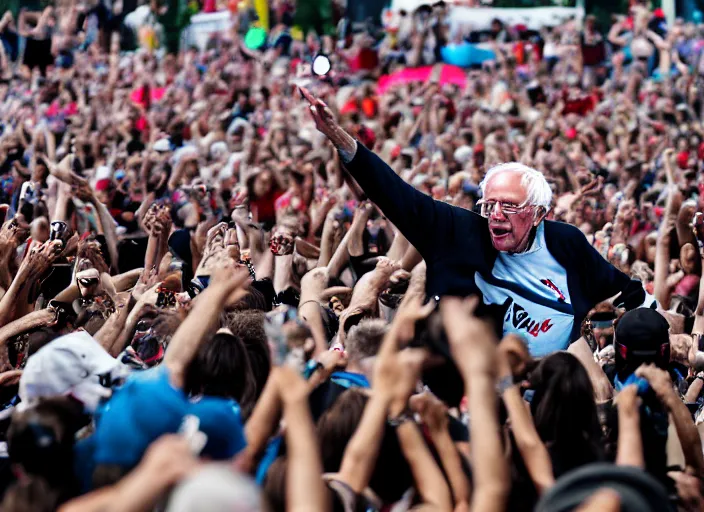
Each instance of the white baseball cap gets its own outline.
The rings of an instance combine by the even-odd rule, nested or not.
[[[153,146],[153,150],[157,152],[169,152],[171,149],[170,142],[168,138],[163,138],[156,141]]]
[[[466,145],[458,147],[455,151],[453,156],[455,161],[463,165],[465,164],[472,158],[473,152],[472,148]]]
[[[56,396],[70,395],[82,402],[88,412],[94,412],[101,399],[110,397],[112,390],[101,383],[101,377],[109,375],[112,381],[127,376],[129,369],[115,358],[111,357],[108,353],[91,335],[84,331],[77,331],[55,339],[29,358],[19,383],[19,395],[24,405],[29,405],[41,398]]]
[[[250,512],[266,510],[261,491],[250,477],[244,474],[235,472],[225,464],[212,463],[205,466],[196,473],[183,481],[174,489],[168,503],[167,512],[186,512],[205,508],[213,512]],[[207,507],[203,506],[207,503]]]
[[[110,179],[112,176],[112,170],[110,167],[103,165],[98,166],[95,172],[95,178],[94,176],[95,181],[106,179]]]

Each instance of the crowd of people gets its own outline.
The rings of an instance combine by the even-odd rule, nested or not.
[[[311,511],[437,510],[442,511],[704,511],[704,293],[702,265],[704,238],[704,94],[702,26],[666,18],[641,1],[603,28],[590,16],[531,31],[496,19],[484,33],[451,22],[451,9],[441,2],[399,15],[393,27],[355,27],[342,17],[336,33],[296,35],[296,3],[270,0],[269,32],[254,46],[245,35],[258,24],[254,9],[232,8],[230,29],[211,34],[204,48],[160,49],[158,23],[165,6],[149,3],[156,30],[134,32],[138,49],[128,51],[120,2],[69,1],[36,12],[4,13],[0,26],[0,509],[10,511],[270,510]],[[444,80],[448,48],[479,44],[493,56],[460,71],[462,80]],[[432,66],[423,80],[407,72]],[[324,58],[322,73],[312,62]]]

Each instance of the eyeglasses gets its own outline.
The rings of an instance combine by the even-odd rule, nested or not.
[[[493,211],[494,212],[497,205],[499,206],[499,210],[503,215],[508,216],[514,215],[523,212],[534,205],[524,203],[517,205],[515,203],[490,200],[481,200],[476,203],[480,206],[480,212],[483,217],[489,217]]]

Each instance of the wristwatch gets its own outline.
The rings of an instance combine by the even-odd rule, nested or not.
[[[393,417],[389,417],[387,420],[387,424],[393,428],[396,428],[401,425],[409,421],[414,421],[414,413],[407,408],[402,413],[397,416]]]

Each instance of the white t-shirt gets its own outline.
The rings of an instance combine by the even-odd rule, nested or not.
[[[526,339],[531,355],[535,357],[544,356],[568,347],[574,319],[568,288],[566,271],[547,250],[544,233],[544,227],[542,222],[538,228],[531,248],[526,252],[515,254],[500,252],[492,270],[492,283],[485,280],[479,273],[475,273],[475,281],[482,293],[486,304],[504,304],[508,301],[508,308],[503,320],[503,334],[514,333],[522,336]]]

